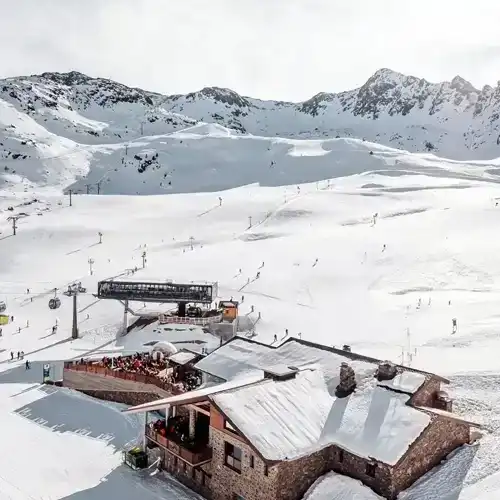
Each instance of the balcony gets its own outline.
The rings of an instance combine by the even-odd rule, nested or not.
[[[154,443],[185,461],[193,466],[211,460],[212,456],[212,449],[202,444],[196,444],[186,445],[180,442],[180,439],[174,435],[166,437],[146,426],[146,436]]]

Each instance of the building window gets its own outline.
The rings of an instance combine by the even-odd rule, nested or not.
[[[366,474],[371,477],[375,477],[376,470],[377,468],[377,464],[375,463],[367,463],[366,466]]]
[[[338,460],[341,464],[344,460],[344,452],[341,448],[338,452]]]
[[[254,468],[254,456],[252,455],[250,455],[249,464],[251,468]]]
[[[268,467],[265,463],[264,466],[264,475],[267,476],[269,475],[269,472]]]
[[[226,420],[224,420],[224,429],[228,430],[234,433],[237,433],[236,429]]]
[[[229,443],[225,441],[225,464],[234,470],[240,473],[241,471],[242,450],[240,448],[236,447]]]

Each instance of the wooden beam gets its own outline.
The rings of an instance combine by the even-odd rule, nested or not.
[[[187,407],[195,410],[196,412],[201,413],[205,415],[210,417],[210,412],[201,408],[198,406],[194,404],[185,405],[187,406]]]

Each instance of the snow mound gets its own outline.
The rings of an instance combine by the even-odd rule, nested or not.
[[[344,476],[340,475],[334,472],[330,472],[316,481],[306,493],[302,500],[383,500],[381,497],[374,493],[371,489],[364,485],[360,481]]]

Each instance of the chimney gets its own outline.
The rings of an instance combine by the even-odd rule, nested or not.
[[[336,388],[336,396],[339,398],[345,397],[353,393],[356,387],[356,383],[354,370],[347,363],[343,362],[340,367],[340,379],[339,384]]]
[[[389,361],[384,361],[379,364],[376,376],[378,381],[386,381],[394,379],[397,374],[397,369],[395,365]]]

